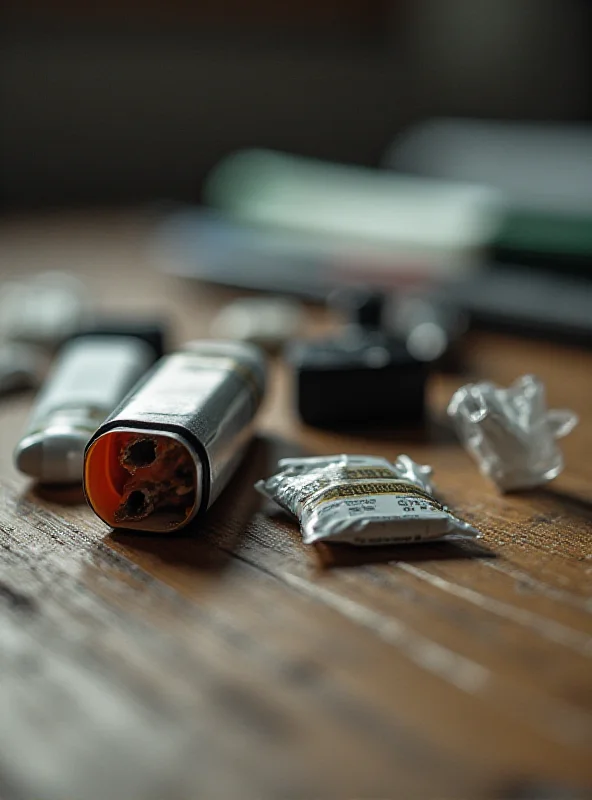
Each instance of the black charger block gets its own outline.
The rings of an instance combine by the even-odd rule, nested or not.
[[[351,427],[416,427],[423,422],[426,404],[425,400],[428,371],[426,364],[410,355],[404,342],[375,331],[359,330],[339,338],[295,343],[287,353],[287,357],[293,368],[298,412],[303,422],[313,426],[335,429]]]

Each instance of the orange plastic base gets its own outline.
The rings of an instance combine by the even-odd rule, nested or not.
[[[102,435],[93,443],[86,454],[84,469],[84,483],[86,495],[90,504],[97,515],[112,527],[122,527],[122,523],[117,521],[116,514],[124,499],[125,488],[132,475],[121,463],[121,456],[127,445],[144,432],[135,432],[115,430]],[[182,526],[192,515],[195,505],[196,492],[192,491],[183,497],[183,501],[168,525],[164,520],[159,527],[163,530],[173,530]],[[149,481],[161,481],[163,476],[158,463],[136,467],[134,477]],[[154,522],[138,521],[125,522],[125,526],[142,530],[155,530]],[[157,444],[170,444],[172,437],[147,431],[147,436]],[[197,479],[194,468],[193,483],[195,488]]]

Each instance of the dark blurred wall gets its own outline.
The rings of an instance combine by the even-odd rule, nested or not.
[[[592,91],[592,4],[587,0],[412,0],[406,32],[410,57],[409,68],[412,73],[417,108],[428,113],[486,116],[523,119],[577,119],[589,116]]]
[[[313,44],[225,41],[173,33],[145,34],[108,33],[100,36],[60,34],[12,41],[4,47],[1,90],[2,136],[1,170],[6,199],[20,203],[29,196],[47,200],[160,195],[193,198],[205,171],[223,154],[236,147],[257,144],[342,160],[369,161],[376,157],[388,132],[398,125],[402,117],[398,103],[390,102],[394,80],[385,67],[384,59],[362,47]]]
[[[390,138],[412,119],[435,113],[563,119],[581,118],[589,113],[590,4],[584,0],[414,0],[370,3],[359,0],[322,6],[311,2],[262,5],[258,14],[240,17],[234,3],[226,16],[197,13],[191,4],[161,3],[156,17],[139,3],[131,4],[125,16],[116,2],[96,18],[81,14],[76,4],[51,11],[51,3],[26,11],[16,2],[4,14],[0,44],[0,174],[4,206],[162,198],[197,199],[202,178],[216,159],[233,148],[248,145],[268,146],[338,160],[375,164]],[[283,8],[282,14],[271,15],[271,8]]]

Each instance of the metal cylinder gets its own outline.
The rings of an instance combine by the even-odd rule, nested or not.
[[[156,360],[156,352],[146,342],[134,336],[86,335],[71,341],[62,348],[58,360],[37,399],[30,416],[25,434],[16,447],[14,456],[17,469],[42,482],[61,483],[81,482],[85,448],[94,431]]]
[[[85,456],[84,486],[87,499],[96,514],[112,526],[159,532],[174,532],[208,509],[226,485],[237,467],[252,436],[254,419],[265,390],[265,359],[257,347],[240,343],[203,341],[190,343],[181,351],[162,359],[97,431],[89,443]]]

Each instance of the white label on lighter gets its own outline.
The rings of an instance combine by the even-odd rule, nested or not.
[[[146,386],[141,388],[130,401],[125,412],[132,416],[136,413],[156,415],[186,415],[195,413],[228,375],[228,370],[219,368],[215,369],[192,363],[194,359],[191,355],[179,354],[169,358]]]

